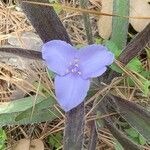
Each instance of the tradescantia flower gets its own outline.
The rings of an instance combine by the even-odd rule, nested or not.
[[[74,47],[67,43],[63,41],[59,40],[53,40],[44,44],[42,50],[42,56],[46,63],[49,69],[56,73],[56,76],[54,81],[55,87],[55,91],[57,100],[61,107],[64,111],[68,111],[80,104],[84,99],[86,96],[90,86],[90,79],[101,75],[106,71],[108,65],[112,63],[114,59],[114,55],[110,52],[107,49],[107,48],[101,45],[95,45],[97,44],[90,45],[79,50],[75,49]]]

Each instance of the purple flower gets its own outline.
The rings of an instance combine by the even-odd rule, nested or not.
[[[90,79],[101,75],[106,71],[108,65],[112,64],[112,63],[114,59],[114,55],[110,52],[107,49],[107,48],[101,45],[95,45],[97,44],[90,45],[79,50],[75,49],[74,47],[67,43],[63,41],[59,40],[53,40],[44,44],[42,50],[42,55],[49,69],[56,73],[55,81],[55,89],[57,100],[60,105],[64,111],[68,111],[80,104],[84,99],[86,96],[90,86]]]

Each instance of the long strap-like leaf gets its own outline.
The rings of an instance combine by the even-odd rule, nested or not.
[[[126,64],[129,62],[143,50],[146,45],[150,42],[150,22],[144,29],[143,31],[142,31],[138,34],[137,35],[124,49],[121,54],[119,58],[119,62],[120,60],[123,64],[127,65]]]
[[[137,34],[137,36],[131,40],[131,41],[124,49],[120,55],[119,60],[121,62],[126,65],[135,57],[139,54],[150,41],[150,22],[144,29],[144,30]],[[120,76],[120,74],[117,74],[119,73],[113,71],[113,72],[110,73],[108,79],[107,77],[107,81],[105,82],[109,83],[113,80],[112,79],[118,76]]]
[[[128,28],[129,22],[128,18],[115,17],[114,15],[113,20],[112,27],[112,31],[111,40],[116,44],[119,49],[123,49],[126,45],[127,40]],[[117,14],[121,16],[129,16],[129,7],[130,9],[129,5],[129,3],[130,5],[129,0],[113,0],[113,14]]]
[[[27,2],[32,0],[26,0],[26,2],[22,2],[22,0],[19,0],[22,8],[25,13],[33,26],[36,30],[39,35],[43,41],[44,42],[50,41],[51,40],[58,39],[63,40],[71,44],[71,42],[66,31],[58,17],[53,8],[48,6],[38,5],[32,4]],[[84,102],[79,105],[79,106],[72,110],[66,113],[65,125],[64,136],[64,149],[66,150],[70,150],[73,148],[79,150],[82,148],[83,139],[84,129]],[[48,3],[48,0],[36,0],[36,2]]]
[[[140,146],[139,146],[128,138],[125,134],[118,129],[115,125],[112,118],[109,116],[108,116],[111,112],[112,114],[112,109],[110,103],[109,104],[110,97],[106,96],[100,103],[98,106],[98,111],[100,111],[102,115],[106,115],[108,117],[103,118],[104,121],[107,127],[111,132],[116,139],[118,140],[125,150],[141,150]]]
[[[42,53],[38,51],[31,50],[19,48],[13,48],[9,47],[11,48],[6,48],[2,47],[1,49],[0,47],[0,52],[13,54],[14,55],[26,58],[36,60],[34,59],[42,60]]]
[[[57,15],[52,7],[40,5],[38,5],[32,4],[27,2],[32,1],[34,0],[19,0],[21,6],[23,10],[27,16],[27,17],[30,21],[33,26],[43,41],[44,42],[50,41],[51,40],[58,39],[63,40],[69,43],[71,43],[71,42],[66,31]],[[46,0],[36,0],[33,2],[38,2],[47,3],[50,1]]]
[[[134,128],[150,142],[150,112],[146,110],[146,109],[135,103],[127,100],[125,100],[119,97],[111,95],[109,95],[109,102],[120,115]]]
[[[84,135],[84,122],[85,124],[84,115],[84,103],[81,103],[79,106],[71,110],[70,112],[66,113],[65,127],[64,136],[64,150],[81,150],[82,148],[83,141]]]

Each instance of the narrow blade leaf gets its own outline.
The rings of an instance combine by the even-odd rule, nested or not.
[[[10,105],[6,106],[5,105],[6,109],[2,109],[4,110],[3,113],[0,114],[0,126],[9,125],[16,125],[33,123],[37,123],[45,121],[51,121],[56,118],[60,115],[54,108],[53,106],[56,102],[52,97],[46,98],[48,99],[43,99],[41,98],[36,100],[36,103],[33,110],[33,102],[31,97],[23,99],[22,99],[14,101],[15,102],[10,103]],[[31,117],[32,112],[33,111],[33,115]]]
[[[126,45],[127,40],[128,28],[129,22],[128,18],[118,17],[113,17],[113,21],[112,32],[111,40],[117,45],[119,49],[123,49]],[[114,0],[113,3],[113,14],[117,14],[121,16],[129,16],[129,0]]]
[[[30,50],[19,48],[13,48],[9,47],[11,48],[0,48],[0,52],[6,53],[10,54],[9,53],[14,55],[22,57],[31,59],[36,60],[34,59],[42,60],[42,53],[38,51]]]
[[[99,110],[102,115],[107,115],[107,117],[103,118],[104,121],[108,129],[110,130],[113,135],[119,142],[123,147],[124,149],[131,150],[141,150],[141,147],[139,146],[128,138],[123,132],[118,129],[114,123],[112,118],[108,115],[111,113],[112,113],[112,109],[110,104],[109,101],[110,98],[106,96],[99,104],[98,107],[98,112]]]
[[[23,10],[27,16],[33,26],[37,32],[39,36],[40,36],[44,43],[49,41],[51,40],[58,39],[63,40],[70,43],[70,40],[66,31],[57,15],[52,7],[42,5],[38,5],[29,3],[27,3],[33,0],[24,0],[26,1],[19,0],[21,6]],[[46,0],[37,0],[34,2],[38,2],[47,3],[50,1]]]
[[[114,96],[111,95],[109,99],[109,101],[115,109],[124,119],[144,137],[150,142],[150,112],[145,109],[139,105],[129,101],[123,99],[118,97]]]

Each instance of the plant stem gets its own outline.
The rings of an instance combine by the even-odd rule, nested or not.
[[[81,150],[82,148],[84,136],[84,122],[85,124],[84,115],[84,102],[80,104],[80,105],[66,113],[65,126],[64,135],[64,139],[63,144],[64,142],[64,148],[62,149],[67,150]]]

